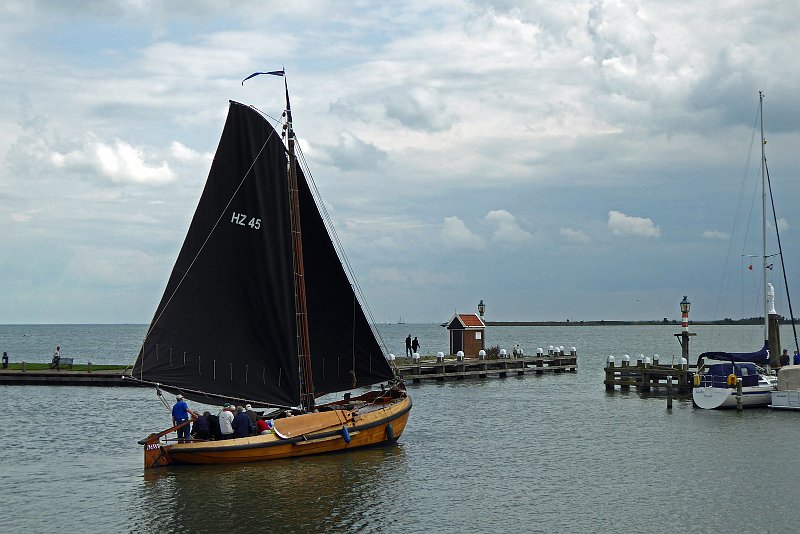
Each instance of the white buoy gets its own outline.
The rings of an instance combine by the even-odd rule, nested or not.
[[[456,353],[457,361],[463,361],[464,359],[464,352],[460,350]],[[483,352],[482,350],[481,352]]]
[[[543,349],[538,347],[536,352],[539,357],[541,357],[543,354]]]
[[[418,352],[414,352],[412,355],[412,359],[416,362],[419,362],[420,358],[420,356]]]
[[[507,353],[506,349],[501,349],[499,353],[500,358],[505,358],[507,357]]]
[[[388,359],[392,362],[396,361],[395,360],[395,355],[390,353],[388,357]]]
[[[570,350],[571,355],[574,356],[577,354],[577,350],[576,347],[572,346]]]
[[[440,351],[441,352],[437,352],[437,362],[443,362],[444,360],[444,353]]]
[[[615,359],[615,358],[613,355],[613,354],[608,356],[607,361],[609,367],[614,367]]]
[[[483,349],[479,351],[478,355],[480,360],[484,360],[486,357],[486,353]],[[460,350],[459,353],[461,353],[463,354]]]

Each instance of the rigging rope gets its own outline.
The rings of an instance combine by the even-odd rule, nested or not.
[[[791,323],[795,341],[796,353],[800,353],[800,346],[798,343],[798,338],[789,291],[787,278],[778,225],[770,179],[769,177],[768,166],[765,157],[764,166],[765,164],[767,185],[768,185],[774,224],[776,232],[778,248],[786,293],[790,314]]]

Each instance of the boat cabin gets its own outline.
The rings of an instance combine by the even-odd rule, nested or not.
[[[727,380],[728,375],[732,374],[742,379],[742,386],[746,387],[758,385],[760,376],[758,369],[753,363],[723,363],[708,366],[703,374],[712,377],[713,382],[711,387],[726,388]]]
[[[481,318],[476,314],[459,314],[457,313],[446,326],[449,331],[450,343],[450,354],[456,354],[460,351],[463,351],[466,357],[478,357],[479,351],[485,349],[485,341],[484,336],[485,324]]]

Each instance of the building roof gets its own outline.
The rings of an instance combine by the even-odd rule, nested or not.
[[[450,322],[447,329],[461,328],[470,329],[485,328],[485,325],[481,318],[476,314],[456,314]]]

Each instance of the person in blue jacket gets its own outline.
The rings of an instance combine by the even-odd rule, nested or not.
[[[172,408],[172,416],[174,425],[178,425],[189,420],[192,412],[184,400],[182,395],[178,394],[176,397],[176,402]],[[187,424],[177,430],[179,444],[191,440],[190,435],[190,425]]]
[[[237,405],[236,410],[236,414],[232,423],[235,438],[248,437],[252,434],[251,429],[251,425],[252,423],[250,418],[243,407]]]

